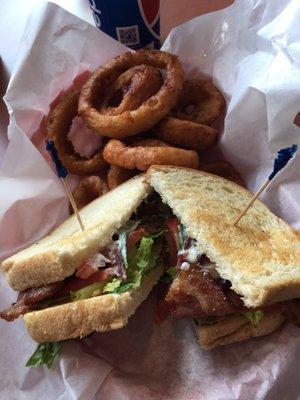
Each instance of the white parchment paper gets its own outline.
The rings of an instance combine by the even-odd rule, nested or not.
[[[300,392],[298,362],[300,354],[300,338],[298,329],[290,325],[267,337],[232,345],[209,352],[202,351],[196,342],[191,322],[184,320],[176,321],[168,320],[159,326],[153,324],[155,291],[138,310],[124,329],[103,334],[94,334],[83,341],[69,341],[63,348],[62,355],[51,371],[44,367],[29,370],[23,366],[35,347],[25,331],[22,320],[12,323],[1,322],[0,394],[0,399],[99,399],[104,400],[143,399],[214,399],[296,399]],[[300,144],[300,129],[292,123],[300,107],[300,32],[299,28],[300,6],[298,0],[239,0],[227,9],[199,17],[173,30],[164,45],[164,49],[178,54],[189,78],[210,76],[226,95],[228,109],[224,130],[219,147],[227,158],[241,171],[250,189],[255,190],[271,171],[276,150],[293,143]],[[70,87],[77,76],[94,68],[126,50],[123,46],[83,21],[52,4],[37,8],[29,20],[19,52],[19,58],[5,98],[10,113],[9,146],[2,162],[0,173],[0,259],[43,236],[67,215],[67,201],[63,188],[50,166],[30,140],[37,137],[50,104],[61,91]],[[276,179],[263,197],[272,210],[296,227],[300,228],[300,187],[299,176],[300,158],[298,155]],[[8,306],[17,296],[0,276],[0,307]]]

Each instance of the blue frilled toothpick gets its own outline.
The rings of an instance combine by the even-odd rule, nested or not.
[[[233,222],[233,226],[235,226],[251,206],[261,193],[265,190],[277,173],[285,167],[289,161],[289,160],[293,158],[297,150],[297,144],[296,146],[295,144],[290,147],[285,148],[278,151],[276,159],[274,160],[274,164],[272,173],[270,174],[268,178],[253,196],[250,200],[245,208],[238,216]]]
[[[53,141],[51,140],[47,140],[46,143],[46,149],[50,154],[52,159],[55,164],[56,169],[58,177],[59,177],[63,184],[67,193],[68,197],[73,209],[76,216],[79,224],[82,231],[84,231],[84,227],[74,198],[72,192],[66,179],[68,172],[66,168],[64,167],[59,159],[55,145]]]

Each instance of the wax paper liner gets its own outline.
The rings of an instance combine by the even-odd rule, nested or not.
[[[63,346],[62,355],[50,372],[46,367],[27,369],[23,366],[35,346],[25,331],[21,320],[9,324],[1,321],[0,397],[14,399],[159,399],[297,399],[300,387],[297,362],[299,358],[300,340],[297,328],[289,325],[269,336],[232,345],[209,352],[201,350],[197,344],[192,324],[187,320],[176,321],[168,320],[158,326],[153,323],[156,290],[138,310],[124,329],[103,334],[94,334],[82,341],[70,341]],[[251,190],[255,190],[268,175],[276,152],[279,148],[299,142],[299,129],[292,121],[299,110],[300,84],[299,60],[300,34],[297,23],[300,11],[298,1],[273,2],[264,0],[241,0],[224,10],[199,17],[173,30],[162,48],[179,55],[188,78],[210,76],[227,97],[227,110],[224,131],[218,148],[241,172]],[[61,184],[49,165],[30,140],[39,130],[51,103],[61,91],[70,87],[78,74],[91,70],[125,50],[120,44],[81,20],[51,3],[36,8],[27,24],[18,59],[5,99],[10,112],[9,145],[2,163],[0,175],[1,204],[0,209],[0,255],[4,257],[41,237],[64,218],[67,211],[67,200]],[[276,178],[262,198],[271,209],[296,227],[300,227],[299,198],[299,155]],[[15,300],[15,295],[1,276],[0,305],[5,306]]]

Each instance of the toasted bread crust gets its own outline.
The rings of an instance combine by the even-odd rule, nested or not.
[[[190,236],[196,239],[199,250],[207,255],[217,265],[217,269],[222,278],[231,280],[233,290],[241,295],[246,306],[254,307],[300,297],[300,234],[286,223],[277,217],[261,202],[257,200],[239,222],[236,227],[232,225],[235,218],[244,207],[252,195],[249,191],[223,178],[200,171],[168,166],[152,166],[147,173],[147,178],[149,182],[160,195],[163,201],[171,207],[175,215],[181,220]]]
[[[86,336],[94,331],[103,332],[124,327],[127,323],[129,318],[135,311],[140,304],[146,299],[152,288],[157,282],[163,271],[162,267],[158,266],[148,275],[143,278],[140,288],[130,290],[121,294],[110,294],[102,295],[88,299],[73,302],[28,313],[24,315],[24,319],[27,330],[33,339],[38,342],[57,341]]]
[[[14,290],[22,290],[33,287],[37,287],[60,280],[74,273],[75,269],[86,259],[108,243],[115,232],[128,221],[132,214],[151,190],[143,175],[139,175],[106,194],[100,197],[81,209],[80,214],[86,231],[81,232],[74,214],[50,234],[40,241],[21,251],[2,262],[1,266],[5,272],[7,281]]]
[[[268,312],[256,327],[252,325],[246,317],[242,316],[229,316],[211,325],[196,325],[195,327],[200,346],[208,351],[216,347],[242,341],[252,338],[266,335],[278,329],[282,325],[285,320],[283,314],[275,312]]]

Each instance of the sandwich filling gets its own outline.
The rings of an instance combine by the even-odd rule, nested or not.
[[[120,294],[140,286],[144,276],[150,273],[155,266],[163,264],[174,279],[168,290],[164,305],[164,316],[169,313],[175,318],[194,318],[197,324],[212,324],[227,316],[237,314],[245,316],[255,325],[259,323],[266,312],[271,311],[283,312],[298,324],[300,320],[299,300],[291,300],[266,306],[258,310],[245,307],[240,295],[232,290],[230,281],[222,279],[218,274],[215,264],[209,260],[207,256],[201,252],[197,246],[196,240],[187,236],[185,229],[179,221],[172,213],[169,207],[163,204],[157,194],[152,193],[142,203],[125,226],[120,229],[106,246],[86,259],[82,264],[78,265],[74,274],[61,281],[55,282],[42,287],[28,289],[20,292],[16,302],[6,309],[0,312],[0,318],[11,321],[28,312],[66,303],[90,298],[111,293]]]
[[[71,302],[90,298],[111,293],[120,294],[140,286],[144,276],[150,273],[152,269],[161,264],[165,261],[164,257],[166,244],[164,226],[169,210],[158,200],[158,196],[152,194],[143,202],[127,223],[113,237],[110,243],[91,256],[80,265],[78,265],[74,274],[61,281],[55,282],[42,287],[28,289],[20,292],[16,302],[6,309],[0,312],[0,318],[11,321],[28,312]]]
[[[230,281],[221,278],[214,263],[200,250],[195,239],[188,236],[184,228],[168,206],[164,205],[156,194],[152,193],[142,203],[125,226],[120,229],[106,246],[77,266],[74,274],[61,281],[55,282],[42,287],[28,289],[20,292],[16,302],[6,309],[0,312],[0,318],[11,321],[28,312],[71,302],[109,294],[118,295],[139,287],[147,274],[158,265],[165,265],[166,272],[161,280],[170,282],[170,276],[173,280],[168,290],[165,300],[160,303],[155,321],[159,322],[170,314],[175,318],[193,318],[197,325],[213,324],[230,316],[243,315],[256,327],[267,312],[276,312],[280,313],[298,325],[300,321],[300,298],[266,306],[260,309],[249,309],[244,305],[240,295],[232,291]],[[40,343],[36,350],[27,362],[26,366],[34,366],[45,364],[50,368],[63,342]]]
[[[221,319],[234,315],[244,315],[253,325],[257,326],[267,312],[276,311],[283,313],[298,324],[300,320],[300,315],[299,300],[296,299],[266,306],[259,309],[250,309],[245,306],[240,295],[232,290],[230,281],[222,279],[218,273],[215,264],[209,260],[207,256],[200,251],[196,244],[196,240],[187,236],[185,229],[180,223],[177,218],[174,217],[167,220],[168,230],[168,247],[173,255],[172,262],[176,267],[175,271],[171,269],[170,273],[175,276],[166,296],[166,305],[170,314],[175,318],[194,318],[197,324],[211,324],[217,322]]]

